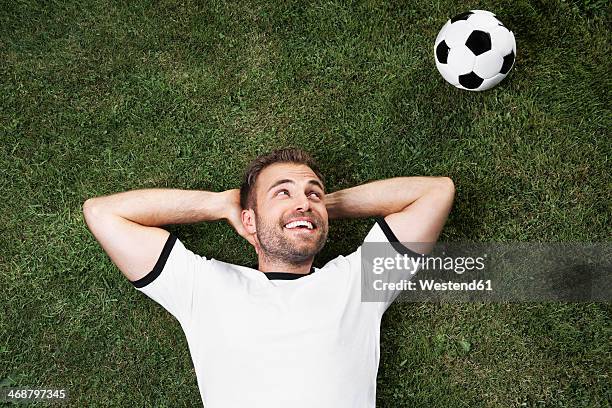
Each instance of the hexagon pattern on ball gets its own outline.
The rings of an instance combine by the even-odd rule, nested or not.
[[[446,22],[436,37],[434,48],[434,56],[437,69],[445,80],[458,88],[473,91],[482,91],[492,88],[504,79],[513,67],[516,57],[516,44],[514,35],[492,12],[481,10],[471,10],[453,17]]]

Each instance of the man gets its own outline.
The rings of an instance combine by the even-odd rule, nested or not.
[[[134,286],[168,310],[180,323],[185,333],[193,360],[202,399],[206,408],[241,408],[245,407],[286,408],[347,408],[374,407],[379,353],[380,320],[394,297],[385,302],[362,302],[360,294],[361,247],[347,256],[339,256],[320,268],[312,268],[313,258],[326,243],[329,219],[352,217],[379,217],[363,242],[392,242],[397,250],[415,256],[419,255],[397,242],[435,242],[449,214],[454,196],[454,183],[447,177],[401,177],[377,181],[326,194],[323,178],[312,158],[300,149],[281,149],[256,158],[248,168],[241,188],[219,192],[161,189],[136,190],[87,200],[82,208],[89,228],[111,259]],[[225,219],[256,249],[259,262],[257,269],[232,264],[194,254],[177,237],[157,226],[215,220]]]

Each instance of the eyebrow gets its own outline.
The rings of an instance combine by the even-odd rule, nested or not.
[[[278,186],[282,184],[288,183],[295,184],[294,180],[288,179],[283,179],[276,181],[268,190],[268,192]],[[321,183],[314,179],[308,180],[308,184],[315,185],[319,187],[323,192],[325,191]]]

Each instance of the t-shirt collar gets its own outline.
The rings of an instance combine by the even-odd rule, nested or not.
[[[266,277],[270,280],[293,280],[298,279],[305,276],[313,274],[315,271],[315,269],[312,265],[310,271],[306,274],[300,274],[284,272],[263,272]],[[253,268],[258,270],[258,264]]]

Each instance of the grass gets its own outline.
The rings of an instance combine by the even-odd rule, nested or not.
[[[330,190],[398,175],[447,175],[457,186],[456,204],[440,240],[510,241],[609,241],[612,232],[610,190],[610,7],[605,1],[411,2],[210,2],[137,0],[130,2],[3,2],[0,17],[0,152],[1,185],[0,288],[4,298],[0,315],[0,380],[2,385],[64,387],[71,393],[71,406],[195,406],[201,402],[183,330],[170,314],[131,287],[93,239],[82,220],[81,205],[89,197],[138,188],[167,187],[218,191],[237,187],[244,165],[257,154],[289,144],[309,149],[320,162]],[[378,378],[378,407],[605,407],[611,400],[610,304],[604,303],[436,304],[396,304],[384,316],[381,332],[381,360]],[[432,50],[436,33],[450,16],[474,8],[494,11],[515,34],[519,56],[510,76],[494,89],[481,93],[463,92],[446,84],[435,69]],[[255,263],[246,243],[223,222],[171,227],[195,252],[235,263]],[[329,242],[315,264],[354,250],[370,227],[372,219],[333,222]]]

